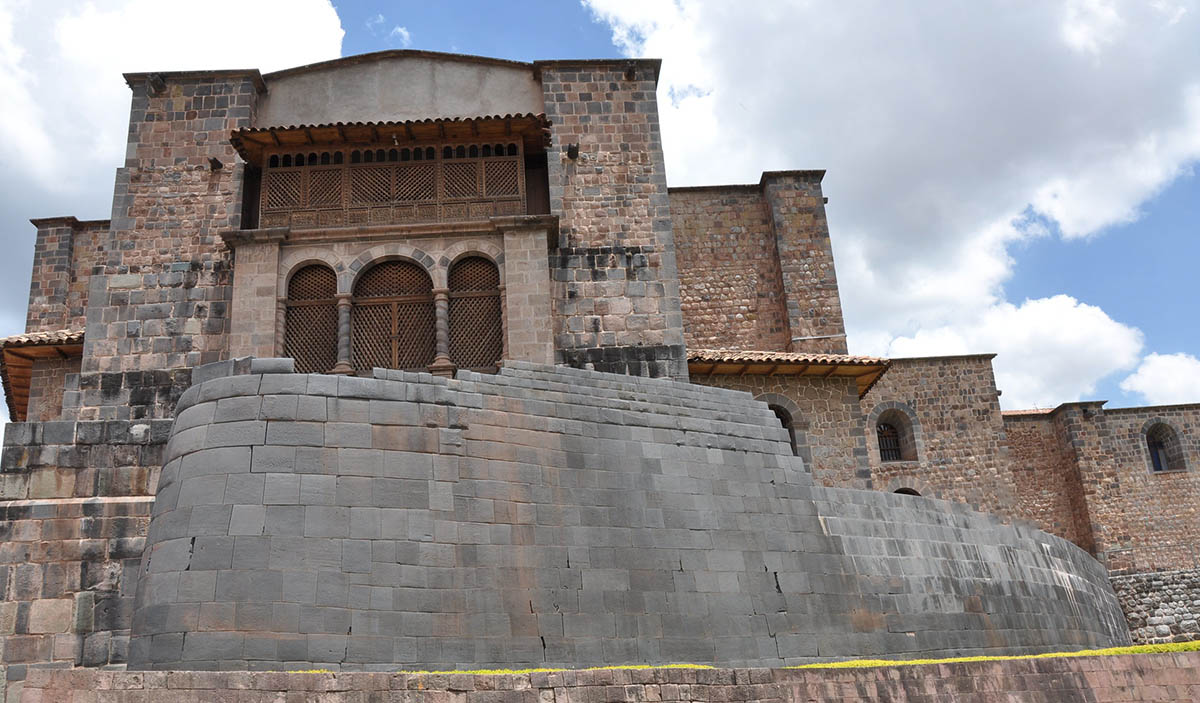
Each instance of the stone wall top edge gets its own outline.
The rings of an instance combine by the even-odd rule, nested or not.
[[[888,357],[892,363],[918,362],[954,361],[959,360],[993,360],[998,355],[995,353],[975,353],[973,354],[943,355],[933,356],[903,357]]]
[[[186,71],[156,71],[130,72],[122,74],[128,86],[133,87],[152,76],[157,76],[165,80],[201,80],[227,78],[249,78],[255,83],[256,89],[260,92],[265,92],[267,88],[259,69],[255,68],[243,69],[194,70]]]
[[[850,504],[870,504],[923,509],[929,511],[953,514],[958,517],[987,522],[991,528],[1005,528],[1020,532],[1036,531],[1040,539],[1071,547],[1092,560],[1092,556],[1069,541],[1044,531],[1035,522],[990,512],[967,503],[924,496],[913,496],[887,493],[878,491],[814,485],[809,490],[815,503],[839,506]]]
[[[112,221],[107,219],[80,220],[76,216],[70,215],[63,216],[55,216],[40,218],[31,218],[29,222],[39,228],[57,226],[70,226],[75,229],[89,228],[94,227],[109,227]]]
[[[350,56],[293,67],[262,74],[263,80],[270,81],[299,74],[333,68],[373,62],[391,58],[423,58],[497,66],[503,66],[533,69],[535,64],[525,62],[466,54],[412,49],[393,49]]]
[[[1151,414],[1166,411],[1200,411],[1200,402],[1193,403],[1184,403],[1157,405],[1135,406],[1112,408],[1104,408],[1105,415],[1134,415],[1146,413]]]
[[[761,185],[757,183],[752,184],[719,184],[684,186],[668,186],[668,194],[681,193],[704,193],[735,192],[747,194],[757,194],[761,193]]]
[[[480,374],[461,370],[456,379],[448,379],[425,373],[376,368],[371,377],[294,373],[294,361],[289,358],[260,359],[245,357],[196,366],[192,371],[192,384],[182,395],[176,405],[177,414],[199,403],[229,397],[260,394],[260,379],[277,375],[290,375],[307,381],[290,383],[281,381],[272,388],[271,393],[320,395],[384,400],[404,398],[403,384],[418,384],[442,387],[449,392],[474,394],[488,387],[505,394],[505,388],[513,387],[535,393],[556,391],[554,384],[570,386],[572,391],[599,398],[587,404],[616,402],[623,400],[660,404],[664,407],[726,408],[752,410],[759,405],[748,392],[679,382],[669,378],[649,378],[517,361],[505,361],[500,374]]]

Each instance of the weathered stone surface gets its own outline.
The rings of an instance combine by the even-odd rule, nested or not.
[[[120,672],[31,670],[21,701],[79,700],[97,690],[111,703],[140,703],[166,696],[172,699],[238,700],[254,703],[315,698],[332,703],[401,699],[418,703],[442,703],[449,700],[486,701],[497,703],[549,703],[562,700],[699,701],[873,702],[920,703],[931,700],[968,700],[986,703],[1020,700],[1083,700],[1111,703],[1133,700],[1180,702],[1200,699],[1200,653],[1186,653],[932,664],[889,668],[829,669],[649,669],[552,671],[521,674],[316,673],[249,672]],[[291,652],[295,640],[265,641],[250,637],[235,641],[217,632],[188,643],[194,655],[220,654],[234,648],[257,654]],[[346,654],[347,658],[374,661],[388,656],[391,638],[370,638],[344,645],[345,637],[324,637],[314,655],[326,656]]]
[[[604,664],[642,661],[774,665],[867,654],[910,656],[1028,651],[1127,642],[1123,621],[1102,569],[1084,553],[1063,540],[946,502],[871,492],[816,487],[770,410],[744,392],[513,362],[493,376],[462,372],[451,382],[422,374],[344,384],[327,400],[331,421],[307,423],[348,447],[298,447],[273,445],[261,419],[216,412],[206,436],[221,438],[218,450],[175,442],[165,458],[179,473],[160,487],[161,506],[150,525],[151,549],[135,612],[129,664],[137,668],[227,668],[280,664],[360,669],[393,664],[418,667]],[[254,384],[238,384],[233,376],[208,380],[197,395],[267,412]],[[178,659],[156,652],[157,637],[184,635]],[[282,452],[283,459],[248,461],[245,452]],[[181,579],[199,572],[217,575],[211,585]],[[211,452],[242,453],[214,463]]]

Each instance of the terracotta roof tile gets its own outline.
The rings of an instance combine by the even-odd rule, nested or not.
[[[743,350],[688,349],[688,361],[708,362],[717,363],[722,362],[735,363],[750,362],[773,363],[823,364],[856,365],[864,366],[889,365],[889,360],[877,357],[833,354],[816,354],[810,353]]]
[[[747,350],[688,349],[689,372],[698,375],[759,375],[764,374],[794,376],[854,378],[860,399],[870,390],[890,365],[890,360],[876,357],[834,354]]]
[[[84,330],[57,330],[25,333],[4,338],[0,338],[0,349],[5,348],[28,346],[82,344],[84,337]]]

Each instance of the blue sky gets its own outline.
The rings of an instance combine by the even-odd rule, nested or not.
[[[524,60],[632,55],[663,58],[659,95],[669,182],[674,185],[757,182],[761,170],[824,167],[830,226],[852,352],[899,357],[996,351],[995,369],[1006,409],[1101,397],[1116,405],[1200,401],[1200,333],[1193,322],[1194,264],[1200,251],[1200,177],[1200,0],[974,0],[731,3],[724,0],[597,0],[545,2],[336,2],[325,0],[208,0],[204,13],[159,0],[0,0],[0,88],[8,98],[0,116],[0,155],[10,167],[0,174],[0,220],[12,246],[0,265],[0,335],[22,331],[33,233],[27,218],[72,214],[84,219],[109,217],[113,173],[121,160],[129,97],[121,71],[258,67],[265,71],[389,48],[425,49]],[[184,41],[162,27],[185,26],[206,41]],[[227,26],[233,16],[239,26],[267,27],[251,39]]]

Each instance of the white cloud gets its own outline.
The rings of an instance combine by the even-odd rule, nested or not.
[[[1001,352],[995,363],[1007,408],[1027,403],[1053,404],[1090,394],[1103,377],[1136,364],[1141,333],[1092,306],[1061,296],[1014,305],[1004,297],[1003,283],[1012,275],[1011,245],[1047,233],[1047,223],[1068,237],[1087,237],[1138,218],[1141,205],[1200,160],[1200,23],[1195,0],[1149,4],[1134,0],[1023,3],[989,0],[906,3],[733,3],[705,0],[647,3],[640,0],[585,0],[625,54],[661,57],[660,109],[669,180],[673,185],[756,182],[762,169],[826,168],[824,188],[852,352],[887,353],[916,344],[926,353]],[[1062,325],[1047,323],[1048,310],[1064,317]]]
[[[382,28],[382,26],[386,24],[386,18],[381,14],[377,13],[374,17],[369,18],[364,24],[366,28],[372,35],[376,35],[377,29]]]
[[[398,40],[403,48],[411,47],[411,35],[409,31],[406,27],[398,25],[393,28],[389,34],[389,37],[394,40]]]
[[[1096,55],[1117,39],[1124,25],[1115,3],[1110,0],[1068,0],[1065,7],[1065,16],[1061,28],[1064,41],[1075,50]]]
[[[0,337],[23,331],[33,240],[29,218],[72,214],[84,219],[102,219],[110,216],[114,170],[123,163],[131,95],[121,73],[160,70],[255,68],[267,71],[339,57],[343,32],[337,14],[328,0],[207,0],[199,10],[197,4],[143,0],[110,0],[103,2],[0,0],[0,92],[5,98],[0,113],[0,193],[0,227],[13,254],[0,260]],[[244,27],[268,28],[248,37]]]
[[[1123,380],[1120,384],[1120,388],[1127,393],[1138,393],[1148,404],[1200,403],[1200,359],[1185,353],[1164,354],[1152,353],[1145,357],[1134,373]]]
[[[1095,380],[1136,365],[1143,343],[1141,331],[1113,320],[1100,308],[1080,303],[1069,296],[1059,295],[1048,298],[1024,301],[1020,306],[1005,302],[988,307],[974,323],[920,329],[916,334],[892,339],[887,354],[896,357],[965,354],[985,350],[999,353],[995,365],[997,386],[1003,391],[1001,401],[1005,408],[1048,407],[1083,398],[1095,392]]]

